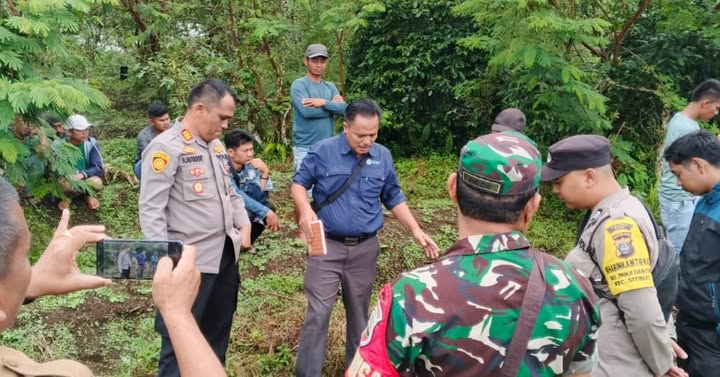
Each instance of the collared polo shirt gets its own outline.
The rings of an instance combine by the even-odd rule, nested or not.
[[[369,150],[369,156],[355,181],[337,200],[321,209],[317,215],[323,222],[326,232],[347,237],[361,236],[375,233],[383,227],[383,216],[381,204],[390,209],[407,200],[399,185],[390,151],[376,142]],[[312,188],[313,200],[320,203],[341,187],[350,176],[359,159],[349,145],[344,133],[334,137],[323,140],[313,146],[303,160],[301,167],[294,175],[293,182],[307,189]]]

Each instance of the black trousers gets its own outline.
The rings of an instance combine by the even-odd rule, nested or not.
[[[192,308],[192,313],[200,329],[216,355],[224,365],[226,352],[228,347],[229,339],[233,316],[237,306],[237,299],[240,280],[238,268],[231,239],[226,237],[218,274],[212,274],[202,273],[198,295]],[[175,353],[162,317],[158,311],[156,314],[155,329],[162,337],[158,377],[179,377],[180,373]]]
[[[263,232],[264,231],[266,227],[264,223],[252,222],[251,225],[251,245],[255,243],[255,242]]]
[[[255,242],[263,232],[266,228],[266,222],[264,219],[262,223],[254,222],[254,216],[249,212],[248,212],[251,222],[251,245],[255,243]],[[275,211],[275,207],[273,203],[269,202],[265,202],[264,204],[273,211]]]
[[[677,325],[678,345],[687,352],[688,358],[684,360],[677,359],[678,366],[682,368],[688,373],[690,377],[714,377],[720,375],[720,337],[716,329],[711,326],[691,326],[680,318],[678,318]]]

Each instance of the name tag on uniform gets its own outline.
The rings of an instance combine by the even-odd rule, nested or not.
[[[190,164],[203,162],[203,155],[197,155],[181,156],[181,164],[185,165],[186,164]]]

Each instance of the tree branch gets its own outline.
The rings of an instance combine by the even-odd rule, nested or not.
[[[603,62],[607,62],[608,61],[608,57],[605,51],[600,48],[596,48],[591,46],[585,42],[582,42],[582,45],[587,49],[593,54],[600,58]]]
[[[8,13],[12,16],[19,16],[19,13],[15,7],[13,0],[6,0],[6,2],[8,9]]]
[[[271,52],[270,45],[266,37],[262,37],[262,49],[267,53],[268,59],[275,74],[278,87],[280,95],[280,98],[284,98],[286,95],[285,89],[283,83],[283,75],[281,69],[276,62]]]
[[[336,40],[338,48],[337,54],[338,56],[338,81],[340,88],[340,92],[343,97],[345,97],[344,69],[343,44],[343,37],[344,32],[341,28],[338,33],[336,31]]]
[[[238,62],[242,68],[247,67],[252,73],[255,79],[255,86],[254,91],[259,102],[265,102],[265,94],[259,73],[252,64],[244,61],[240,48],[240,45],[236,27],[235,16],[233,5],[233,0],[228,0],[227,6],[230,25],[228,26],[231,33],[231,39]]]
[[[632,26],[647,8],[652,0],[642,0],[638,8],[631,18],[626,21],[621,31],[615,38],[612,63],[614,65],[618,64],[619,59],[620,51],[623,39],[629,31]]]
[[[609,78],[605,78],[606,83],[619,88],[630,91],[634,91],[651,94],[658,97],[661,97],[661,95],[657,90],[645,88],[643,87],[629,86],[622,84],[619,83]]]
[[[136,0],[127,0],[124,4],[128,10],[131,14],[140,32],[145,33],[147,30],[147,24],[143,20],[141,15],[135,8]],[[146,44],[149,44],[151,50],[153,54],[157,54],[160,50],[159,41],[159,37],[153,32],[148,38]]]

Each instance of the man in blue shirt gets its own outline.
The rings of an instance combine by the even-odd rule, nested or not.
[[[280,226],[279,219],[274,210],[274,206],[269,200],[269,192],[273,190],[269,169],[265,163],[259,158],[254,158],[253,138],[247,131],[239,129],[234,129],[225,135],[224,141],[229,158],[233,168],[233,182],[236,192],[243,198],[248,215],[251,222],[251,244],[253,244],[266,227],[273,232],[279,230]]]
[[[359,100],[350,104],[345,111],[344,133],[322,141],[312,147],[294,176],[291,192],[299,218],[298,226],[306,243],[316,236],[310,229],[311,222],[320,218],[324,226],[327,250],[326,255],[308,256],[304,282],[304,289],[308,305],[297,357],[296,376],[320,376],[327,349],[330,314],[337,297],[338,285],[342,286],[342,296],[347,318],[346,337],[346,368],[353,358],[367,321],[370,296],[376,275],[376,262],[380,247],[376,234],[383,226],[383,213],[381,202],[405,226],[429,258],[437,258],[439,250],[434,241],[424,233],[412,215],[399,185],[390,152],[386,147],[375,143],[378,133],[381,110],[373,100]],[[361,169],[346,191],[330,203],[323,203],[348,180],[356,166]],[[312,187],[313,201],[325,204],[316,214],[309,201],[307,191]]]
[[[676,323],[678,345],[687,352],[688,358],[678,361],[678,365],[694,377],[716,376],[720,367],[720,256],[717,250],[720,239],[720,142],[712,133],[701,130],[680,137],[665,150],[664,157],[682,189],[694,195],[702,195],[695,210],[680,257],[681,269],[676,305],[678,312]]]
[[[347,105],[335,85],[322,79],[327,67],[329,55],[326,47],[321,44],[312,44],[306,48],[304,63],[307,69],[307,74],[303,77],[296,79],[291,86],[291,96],[294,114],[293,129],[293,152],[296,172],[300,165],[310,146],[333,135],[333,121],[335,115],[342,116]]]
[[[694,211],[696,199],[692,194],[684,190],[677,184],[675,176],[671,172],[667,162],[663,158],[659,194],[659,200],[661,211],[661,218],[667,232],[668,240],[678,253],[681,251]],[[713,79],[708,79],[699,85],[694,91],[690,102],[682,111],[675,114],[668,123],[667,131],[665,136],[663,149],[667,148],[676,140],[682,136],[696,131],[700,129],[698,121],[708,121],[715,116],[720,108],[720,81]]]

